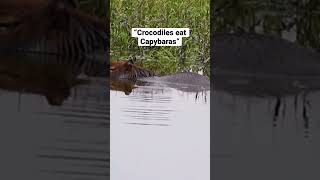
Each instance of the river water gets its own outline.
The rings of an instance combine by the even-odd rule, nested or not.
[[[137,180],[210,180],[210,95],[209,91],[197,93],[193,92],[185,92],[172,88],[153,85],[139,86],[130,93],[125,93],[121,91],[110,91],[110,101],[111,105],[110,118],[111,122],[110,127],[110,143],[111,147],[110,152],[111,162],[110,171],[112,180],[126,179]]]
[[[293,94],[286,92],[296,92],[291,90],[285,89],[274,81],[268,81],[260,79],[265,83],[265,87],[272,89],[273,95],[278,94],[277,96],[262,95],[259,89],[266,90],[265,88],[250,86],[243,87],[238,89],[237,93],[232,92],[225,86],[221,89],[214,91],[212,95],[215,100],[211,105],[213,109],[213,127],[212,132],[213,136],[212,145],[213,158],[211,162],[213,169],[213,179],[226,180],[230,179],[265,180],[281,180],[285,179],[296,180],[304,179],[313,180],[319,179],[320,173],[318,169],[320,162],[320,124],[318,120],[320,116],[318,107],[320,106],[320,92],[312,87],[318,87],[318,82],[310,79],[311,84],[306,81],[306,87],[310,87],[302,89]],[[282,84],[290,83],[289,81],[281,80]],[[254,93],[250,93],[254,89]]]
[[[109,175],[109,97],[106,90],[106,77],[99,77],[77,76],[74,71],[78,61],[67,63],[67,60],[57,61],[42,57],[34,57],[28,58],[24,55],[20,56],[1,56],[0,73],[0,94],[1,118],[0,133],[1,143],[0,164],[1,168],[0,179],[66,180],[73,179],[107,179]]]

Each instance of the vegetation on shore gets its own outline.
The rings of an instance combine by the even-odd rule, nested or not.
[[[210,74],[210,1],[206,0],[156,0],[152,1],[146,0],[112,0],[110,4],[111,22],[111,60],[120,60],[126,59],[130,56],[135,56],[138,64],[159,74],[169,74],[181,71],[203,72],[203,74],[209,76]],[[131,28],[139,28],[137,27],[150,28],[191,28],[191,33],[189,38],[183,38],[183,45],[180,47],[139,47],[136,38],[131,37]]]
[[[297,1],[295,0],[267,1],[266,2],[258,0],[244,0],[240,1],[236,0],[215,0],[212,13],[213,27],[215,32],[250,32],[275,35],[298,43],[304,46],[313,48],[320,51],[320,38],[319,34],[320,30],[320,4],[318,0]]]

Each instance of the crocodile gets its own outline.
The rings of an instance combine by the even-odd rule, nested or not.
[[[162,76],[157,76],[154,72],[145,69],[135,64],[132,58],[128,60],[112,62],[110,68],[110,77],[112,81],[120,81],[118,80],[133,82],[138,85],[146,85],[153,84],[162,85],[177,89],[183,91],[190,92],[194,92],[205,91],[210,89],[210,82],[208,77],[198,74],[190,72],[182,72],[174,74]],[[126,85],[126,88],[131,86]]]
[[[281,97],[279,96],[295,95],[307,91],[320,90],[320,85],[319,81],[320,77],[320,54],[311,48],[304,47],[296,43],[271,35],[265,35],[253,33],[214,33],[211,44],[213,51],[211,71],[214,78],[213,89],[219,91],[226,91],[238,95],[253,96],[257,96],[261,97],[266,96]]]

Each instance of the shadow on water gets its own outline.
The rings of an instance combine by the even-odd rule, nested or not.
[[[109,175],[109,97],[106,89],[105,62],[100,60],[90,59],[65,59],[55,56],[24,54],[1,54],[0,77],[1,129],[1,166],[6,168],[0,176],[12,179],[44,179],[48,180],[63,179],[106,179]]]

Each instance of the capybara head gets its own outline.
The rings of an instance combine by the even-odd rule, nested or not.
[[[148,70],[143,69],[143,68],[136,65],[134,63],[133,59],[131,59],[124,61],[120,61],[112,62],[110,68],[110,75],[111,79],[118,79],[137,80],[138,78],[154,76],[155,74],[152,72]]]
[[[49,48],[49,52],[61,54],[72,52],[80,46],[82,51],[92,52],[98,44],[105,45],[107,26],[105,22],[94,16],[88,15],[80,11],[77,7],[77,0],[0,0],[0,48],[19,49],[26,47],[33,46],[37,47],[41,45],[41,48]]]

